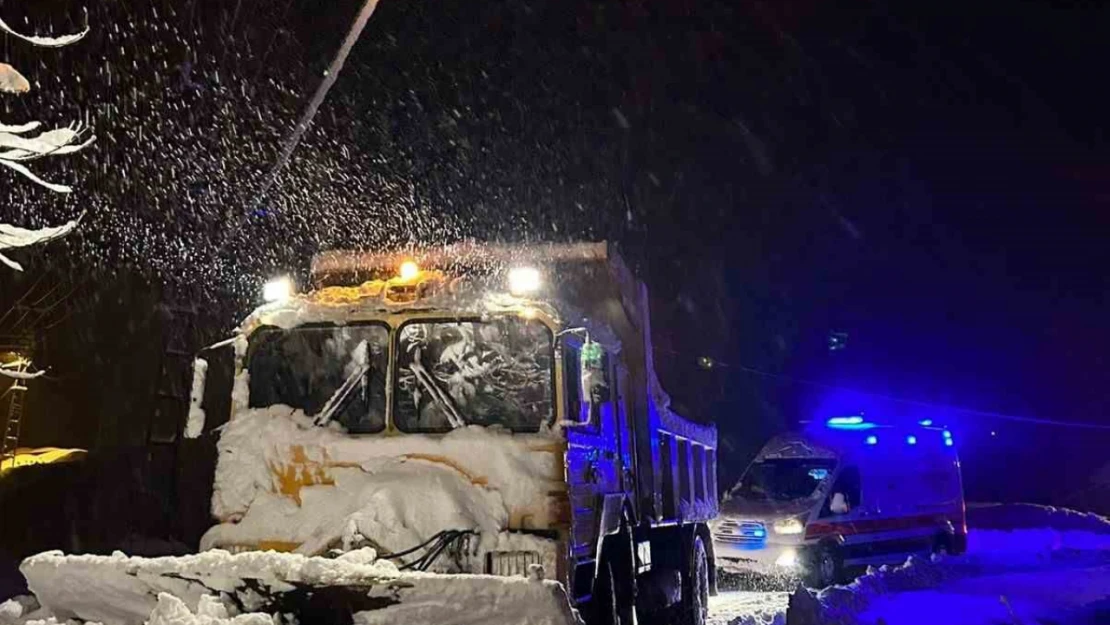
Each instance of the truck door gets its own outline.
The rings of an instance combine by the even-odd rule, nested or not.
[[[615,414],[616,439],[618,450],[618,465],[617,469],[620,473],[620,480],[621,490],[631,495],[635,487],[634,464],[634,436],[628,400],[626,394],[629,387],[629,373],[626,367],[618,361],[613,368],[615,382],[612,396]],[[629,497],[629,501],[636,503],[636,497]]]
[[[570,555],[576,564],[593,564],[596,553],[605,495],[622,492],[624,476],[621,467],[622,449],[618,440],[620,428],[617,395],[613,390],[612,358],[605,354],[601,366],[602,380],[608,391],[589,397],[584,397],[582,381],[581,343],[574,337],[567,336],[563,346],[564,395],[566,399],[565,413],[568,423],[565,429],[568,442],[566,464],[566,471],[571,509],[571,536]]]

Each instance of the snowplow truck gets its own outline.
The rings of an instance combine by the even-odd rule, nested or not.
[[[235,371],[231,389],[205,383],[205,365],[198,365],[186,434],[213,430],[205,399],[221,392],[231,396],[230,417],[220,427],[211,511],[218,522],[201,539],[201,551],[240,557],[267,551],[322,560],[392,561],[399,573],[461,574],[460,580],[531,579],[559,588],[589,623],[674,622],[704,623],[717,578],[709,522],[717,516],[716,429],[675,414],[654,372],[647,292],[609,243],[515,246],[472,244],[399,253],[328,252],[312,260],[312,291],[296,294],[288,280],[266,285],[266,303],[248,317],[233,340]],[[48,558],[22,567],[31,582],[57,574],[58,564]],[[171,569],[180,580],[182,563],[154,564],[130,564],[131,570]],[[466,609],[461,602],[434,622],[473,622],[449,611]],[[422,589],[428,576],[405,577],[406,588]],[[403,590],[384,598],[404,603]]]
[[[212,511],[221,522],[204,536],[202,548],[287,550],[314,556],[368,545],[403,567],[446,573],[540,576],[559,581],[590,622],[629,622],[637,603],[642,616],[665,614],[702,623],[716,580],[709,521],[717,515],[716,428],[675,415],[654,372],[647,292],[609,243],[510,247],[475,244],[403,253],[330,252],[315,258],[311,269],[315,290],[302,295],[276,293],[241,326],[232,415],[221,435]]]

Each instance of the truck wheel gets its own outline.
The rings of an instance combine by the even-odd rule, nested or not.
[[[592,602],[593,606],[591,623],[598,625],[633,625],[633,607],[630,600],[629,593],[622,593],[611,563],[607,563],[601,572],[597,581],[597,586]]]
[[[806,578],[807,585],[815,589],[821,589],[836,583],[842,577],[842,569],[839,555],[833,546],[825,546],[819,548],[815,553],[810,563]]]
[[[705,625],[708,619],[708,606],[710,586],[709,579],[709,565],[707,553],[703,540],[700,536],[695,535],[690,548],[688,569],[687,574],[688,580],[683,589],[681,622],[685,625]]]

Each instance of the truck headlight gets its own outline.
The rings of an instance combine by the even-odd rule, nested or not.
[[[801,534],[804,530],[804,525],[800,519],[796,518],[789,518],[774,522],[772,526],[773,531],[777,534],[784,535],[792,535]]]

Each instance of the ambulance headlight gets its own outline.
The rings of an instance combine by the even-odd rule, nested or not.
[[[794,535],[801,534],[804,530],[804,525],[800,519],[796,518],[789,518],[777,521],[773,523],[772,528],[776,534],[785,535]]]
[[[533,293],[539,290],[541,283],[541,276],[537,269],[530,267],[519,267],[511,270],[508,275],[509,289],[512,294],[518,296]]]

